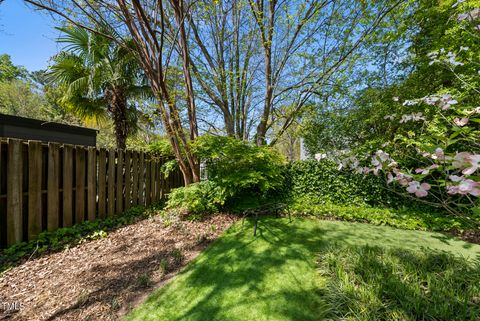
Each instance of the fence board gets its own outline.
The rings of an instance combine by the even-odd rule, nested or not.
[[[115,153],[114,149],[109,151],[108,160],[108,170],[107,174],[108,178],[107,207],[107,214],[110,216],[115,214]]]
[[[151,161],[149,160],[145,162],[145,203],[147,206],[151,204],[151,189],[150,191],[151,185],[150,186],[151,177],[151,165],[150,167]]]
[[[122,150],[118,150],[117,156],[116,179],[116,213],[119,214],[123,212],[123,203],[124,199],[123,192],[123,180],[124,174],[123,169],[124,171],[123,156],[123,152]]]
[[[162,184],[161,175],[161,168],[163,161],[163,159],[160,159],[157,164],[157,170],[156,189],[156,197],[157,201],[160,201],[161,199]]]
[[[60,226],[59,196],[60,163],[60,155],[59,144],[55,143],[48,143],[48,162],[47,185],[47,230],[52,231],[56,229]]]
[[[132,205],[134,206],[138,205],[138,197],[139,171],[138,169],[139,165],[139,154],[136,152],[133,153],[132,166]]]
[[[125,199],[125,210],[128,210],[131,206],[131,152],[126,150],[125,155],[125,195],[124,193]]]
[[[85,149],[77,145],[75,149],[76,153],[75,180],[76,181],[75,188],[75,214],[76,224],[83,222],[85,219],[85,158]]]
[[[42,184],[42,147],[40,141],[28,141],[28,175],[29,179],[28,184],[28,239],[31,240],[37,236],[42,231],[42,203],[41,199],[42,195],[41,182]]]
[[[152,204],[155,203],[156,199],[155,183],[156,181],[156,161],[153,161],[153,159],[150,163],[151,167],[150,174],[151,175],[150,180],[150,186],[151,202]]]
[[[74,174],[73,165],[73,146],[69,145],[64,145],[63,150],[63,182],[62,186],[63,192],[63,227],[69,227],[73,225],[73,172]]]
[[[8,177],[7,182],[7,245],[12,245],[22,241],[23,235],[23,229],[22,225],[23,221],[22,212],[22,144],[20,140],[12,139],[8,139],[7,170]]]
[[[98,156],[98,214],[100,218],[106,218],[106,181],[107,157],[105,149],[100,149]]]
[[[145,160],[144,158],[145,156],[143,152],[139,152],[138,181],[138,204],[143,206],[144,204],[145,206],[145,199],[144,195],[145,189],[144,190],[145,184]]]
[[[97,175],[96,150],[94,147],[89,147],[87,154],[87,210],[88,220],[95,220],[96,216],[96,197],[97,193],[96,189]]]

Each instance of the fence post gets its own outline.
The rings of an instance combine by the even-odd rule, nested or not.
[[[124,171],[123,164],[123,150],[119,149],[117,155],[116,184],[116,213],[119,214],[123,212],[123,203],[124,199],[123,192],[123,175],[124,177],[123,169]]]
[[[143,152],[139,152],[139,161],[138,172],[139,170],[138,177],[138,204],[142,206],[146,205],[145,204],[144,190],[145,184],[145,161],[144,156],[145,156]]]
[[[106,180],[107,158],[106,154],[106,150],[102,148],[99,150],[98,157],[98,214],[100,218],[106,218],[106,187],[107,189]]]
[[[22,197],[22,144],[20,140],[14,139],[8,139],[7,144],[8,144],[7,165],[7,245],[12,245],[22,241],[23,236]]]
[[[73,166],[73,145],[63,145],[63,182],[62,186],[63,192],[63,227],[69,227],[73,225],[73,175],[74,171]]]
[[[138,180],[139,168],[138,170],[139,165],[138,160],[139,162],[139,156],[138,152],[134,152],[133,154],[132,165],[132,182],[133,180],[132,187],[132,205],[134,206],[138,205]]]
[[[155,203],[156,201],[155,180],[156,182],[156,162],[155,160],[151,160],[150,165],[151,170],[150,171],[150,184],[151,204]]]
[[[128,210],[131,206],[131,151],[126,150],[128,151],[125,151],[125,210]]]
[[[48,231],[52,231],[56,229],[60,226],[59,205],[59,190],[60,168],[60,162],[59,145],[56,143],[48,143],[48,163],[47,186],[47,227]]]
[[[97,192],[96,188],[97,178],[97,173],[96,152],[96,148],[92,147],[88,147],[87,166],[87,205],[88,211],[87,209],[88,220],[95,220],[96,216],[96,198]]]
[[[76,196],[75,198],[76,200],[75,205],[76,210],[75,212],[76,224],[83,222],[85,219],[85,152],[84,147],[76,146],[75,150],[76,150],[76,181],[76,185],[75,192]]]
[[[108,196],[107,207],[107,212],[108,216],[114,215],[115,213],[115,149],[114,151],[113,149],[109,151],[108,158],[108,173],[107,171],[108,179],[108,193],[107,198]]]
[[[28,193],[28,239],[30,240],[37,236],[42,231],[42,192],[41,188],[42,178],[42,147],[40,141],[28,141]]]
[[[151,188],[150,182],[151,178],[151,165],[150,167],[151,161],[149,160],[147,161],[145,161],[145,202],[146,206],[150,205],[151,203],[151,192],[150,188]]]

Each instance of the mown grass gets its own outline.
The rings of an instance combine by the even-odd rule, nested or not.
[[[244,225],[236,224],[188,266],[172,281],[149,297],[147,301],[127,316],[125,320],[290,320],[361,319],[372,320],[457,320],[474,319],[480,315],[480,306],[476,303],[480,296],[480,246],[436,233],[403,230],[365,224],[297,218],[290,222],[286,219],[263,218],[256,238],[252,236],[251,223]]]

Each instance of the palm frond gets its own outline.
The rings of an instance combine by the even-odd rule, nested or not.
[[[60,105],[67,111],[73,114],[83,120],[87,122],[93,121],[98,123],[106,120],[108,117],[107,111],[105,107],[107,103],[102,99],[88,99],[84,97],[78,96],[74,96],[67,99],[62,99]]]

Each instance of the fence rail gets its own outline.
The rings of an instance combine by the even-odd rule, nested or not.
[[[165,160],[144,152],[98,149],[90,147],[52,143],[45,144],[37,141],[24,141],[16,139],[0,140],[0,247],[6,247],[22,241],[31,240],[44,230],[51,231],[61,227],[68,227],[86,220],[92,220],[117,214],[137,205],[149,205],[164,198],[170,189],[184,185],[180,171],[174,171],[166,179],[160,169]]]

